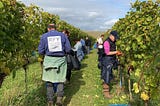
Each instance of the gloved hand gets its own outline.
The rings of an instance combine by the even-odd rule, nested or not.
[[[116,55],[118,56],[122,56],[124,54],[120,51],[117,51]]]

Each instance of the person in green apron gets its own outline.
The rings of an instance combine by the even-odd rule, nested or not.
[[[40,54],[44,56],[43,67],[42,80],[46,82],[47,95],[48,105],[49,106],[53,106],[54,85],[54,84],[58,85],[55,87],[57,87],[56,91],[57,95],[56,105],[58,106],[62,106],[62,101],[64,94],[64,83],[66,80],[67,63],[65,55],[70,52],[71,48],[70,43],[67,37],[62,32],[58,32],[56,29],[56,28],[55,24],[49,24],[48,27],[48,32],[42,35],[40,41],[38,48],[39,55]]]

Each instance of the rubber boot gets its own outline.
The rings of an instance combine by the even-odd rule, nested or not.
[[[109,86],[105,83],[103,81],[103,89],[109,89]]]
[[[111,96],[109,90],[109,85],[107,84],[103,84],[103,94],[105,98],[111,99],[112,98],[112,94]]]
[[[62,97],[57,97],[56,106],[62,106]]]
[[[48,82],[47,85],[47,89],[46,87],[47,91],[47,96],[48,106],[53,106],[53,94],[54,96],[53,89],[53,84]]]

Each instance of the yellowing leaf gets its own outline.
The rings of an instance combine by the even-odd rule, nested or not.
[[[6,67],[1,70],[7,75],[11,74],[10,73],[10,69],[7,67]]]
[[[141,99],[146,100],[144,101],[149,100],[149,97],[147,93],[143,92],[141,94]]]
[[[134,83],[133,86],[133,90],[136,92],[134,93],[139,93],[138,83]]]
[[[135,89],[135,93],[139,93],[139,89],[137,89],[139,88]]]
[[[126,97],[126,95],[122,95],[122,98],[125,99]]]
[[[99,96],[97,95],[94,96],[97,98],[99,98]]]

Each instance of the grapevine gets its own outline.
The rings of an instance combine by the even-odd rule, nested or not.
[[[160,71],[159,67],[160,65],[160,47],[159,43],[160,39],[159,33],[160,35],[160,25],[159,27],[160,19],[160,12],[159,14],[160,8],[160,3],[158,0],[153,2],[154,1],[148,0],[150,1],[143,1],[141,2],[138,0],[132,5],[131,11],[127,13],[127,15],[123,18],[119,19],[119,20],[113,27],[113,29],[118,31],[119,33],[120,39],[117,43],[118,47],[117,48],[121,50],[125,55],[120,59],[122,63],[126,66],[126,68],[131,65],[134,67],[134,74],[131,76],[134,82],[133,85],[133,90],[137,99],[140,97],[144,100],[150,101],[150,103],[156,101],[160,100],[160,98],[156,96],[160,91],[160,87],[159,83],[160,75],[159,71]]]
[[[51,23],[55,23],[58,31],[63,31],[61,30],[67,29],[71,32],[70,37],[71,35],[71,43],[74,44],[73,39],[87,36],[87,34],[86,33],[71,25],[64,21],[60,20],[60,17],[56,15],[45,12],[40,8],[39,7],[34,5],[26,6],[22,3],[15,0],[10,0],[12,1],[6,0],[0,0],[0,22],[1,20],[0,27],[0,33],[1,37],[0,44],[0,76],[4,76],[0,78],[0,85],[1,85],[5,77],[11,73],[13,73],[13,77],[15,77],[17,69],[22,68],[24,69],[26,74],[27,67],[31,62],[32,53],[37,50],[37,49],[41,35],[46,32],[47,25]],[[38,56],[36,60],[40,60],[38,58]]]

